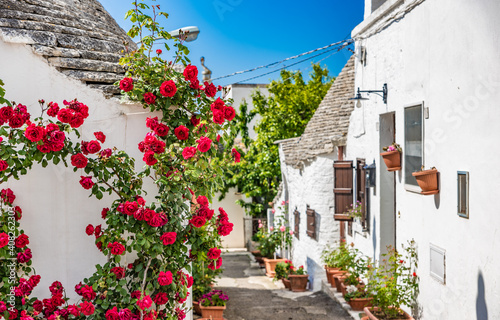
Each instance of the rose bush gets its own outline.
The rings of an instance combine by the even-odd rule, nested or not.
[[[74,180],[99,200],[106,193],[117,197],[111,206],[95,216],[104,220],[101,224],[88,226],[81,232],[95,238],[95,246],[108,258],[106,263],[97,266],[94,273],[75,286],[74,290],[81,297],[80,301],[69,301],[61,284],[56,281],[50,287],[51,297],[42,300],[30,295],[41,279],[34,272],[29,238],[20,227],[22,210],[14,204],[15,196],[11,189],[1,190],[0,247],[0,312],[5,318],[28,320],[35,318],[58,319],[104,319],[108,320],[157,319],[184,319],[187,310],[185,303],[194,279],[189,275],[191,263],[206,263],[209,270],[219,270],[222,263],[220,252],[221,237],[229,234],[233,226],[224,210],[220,207],[217,214],[208,205],[214,191],[224,184],[225,163],[234,162],[235,154],[231,154],[234,132],[230,122],[234,116],[234,110],[224,98],[225,90],[210,83],[198,84],[196,67],[189,65],[188,50],[183,44],[183,37],[175,42],[176,54],[174,61],[166,61],[158,56],[151,57],[155,38],[172,39],[160,26],[156,19],[167,14],[157,12],[160,8],[135,1],[135,7],[126,14],[134,24],[128,34],[133,38],[149,29],[150,35],[142,38],[138,50],[131,52],[121,61],[128,71],[126,77],[117,83],[129,99],[140,103],[148,110],[161,112],[161,117],[149,118],[145,125],[151,130],[137,146],[143,154],[144,170],[136,173],[135,160],[124,152],[104,145],[107,137],[100,131],[94,133],[96,140],[80,141],[78,129],[89,115],[89,107],[76,100],[63,102],[63,108],[54,102],[40,101],[41,115],[33,120],[25,105],[13,105],[6,100],[0,82],[0,104],[7,104],[0,109],[0,181],[5,182],[12,178],[18,179],[39,162],[45,168],[50,162],[73,167],[76,174]],[[142,196],[145,192],[142,187],[144,178],[153,179],[158,189],[154,201],[146,202]],[[136,260],[126,265],[121,261],[124,255],[133,252]],[[185,65],[184,72],[175,71],[174,65]],[[153,9],[152,17],[145,14],[146,9]],[[216,98],[218,91],[222,96]]]

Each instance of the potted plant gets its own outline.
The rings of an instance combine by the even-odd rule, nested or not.
[[[201,315],[201,310],[199,305],[199,301],[203,296],[211,291],[217,277],[219,277],[222,271],[221,268],[213,270],[209,268],[206,268],[204,261],[195,261],[192,265],[193,287],[193,309],[195,313]]]
[[[275,271],[275,267],[277,263],[286,261],[286,259],[277,259],[276,251],[280,248],[284,250],[290,247],[292,240],[289,228],[285,226],[286,221],[277,221],[278,224],[281,224],[280,228],[274,229],[276,228],[271,227],[269,232],[268,232],[262,228],[259,230],[260,234],[259,243],[259,249],[264,257],[263,259],[265,264],[266,270],[266,274],[270,277],[274,277]]]
[[[421,171],[411,173],[416,179],[419,186],[422,190],[421,194],[426,195],[430,195],[439,193],[438,182],[438,170],[434,167],[428,170],[424,170],[424,168],[422,165]]]
[[[337,221],[353,221],[354,218],[361,218],[362,216],[362,205],[360,201],[356,201],[356,203],[351,205],[344,213],[340,214],[334,214],[334,219]]]
[[[292,291],[295,292],[302,292],[306,291],[308,280],[308,276],[306,271],[305,271],[303,266],[298,267],[300,268],[295,269],[289,274],[288,278],[290,281],[290,286]]]
[[[284,262],[280,262],[276,264],[275,270],[275,274],[273,279],[274,281],[281,280],[285,287],[285,288],[290,289],[290,280],[288,279],[289,275],[293,272],[293,268],[294,268],[292,263],[289,259]]]
[[[344,297],[354,311],[362,311],[366,307],[371,307],[373,298],[371,296],[368,292],[364,290],[359,290],[358,286],[350,285],[346,289],[346,293]]]
[[[416,298],[418,294],[418,278],[416,273],[417,263],[417,256],[415,243],[412,239],[407,247],[403,246],[404,256],[396,251],[394,248],[388,247],[388,252],[378,268],[371,268],[368,273],[369,279],[366,289],[368,292],[373,293],[373,307],[365,307],[364,312],[371,320],[394,319],[415,319],[400,308],[403,306],[414,307],[416,304]]]
[[[380,154],[382,157],[387,167],[388,172],[389,171],[396,171],[401,170],[401,156],[402,150],[399,144],[395,143],[393,143],[389,146],[383,147],[384,152]]]
[[[219,290],[214,290],[202,296],[201,300],[199,301],[202,315],[203,318],[217,320],[223,320],[223,313],[226,308],[226,302],[230,299],[223,291]]]

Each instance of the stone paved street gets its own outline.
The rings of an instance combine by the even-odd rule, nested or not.
[[[229,320],[262,320],[266,319],[281,320],[348,320],[352,319],[348,313],[338,303],[322,292],[314,292],[295,293],[285,290],[281,282],[273,283],[253,261],[247,253],[230,253],[223,256],[224,265],[225,269],[222,278],[218,280],[217,288],[227,292],[230,298],[223,316]]]

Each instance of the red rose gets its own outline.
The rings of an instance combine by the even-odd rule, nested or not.
[[[144,211],[144,220],[148,222],[149,221],[156,215],[156,212],[154,210],[147,208]]]
[[[96,298],[96,294],[93,289],[93,287],[89,285],[86,285],[81,288],[81,294],[83,297],[85,299],[91,301],[89,300],[93,300]]]
[[[89,237],[90,236],[94,234],[94,228],[92,224],[89,224],[86,228],[86,233]]]
[[[209,97],[214,97],[217,91],[216,87],[212,84],[212,83],[204,82],[205,88],[205,94]]]
[[[163,292],[159,292],[154,298],[153,301],[154,299],[155,304],[160,305],[166,304],[168,302],[168,298],[167,294]]]
[[[153,117],[155,118],[148,117],[146,121],[146,126],[152,130],[154,130],[157,125],[159,124],[158,117]]]
[[[213,113],[215,109],[216,110],[222,112],[223,112],[225,107],[225,103],[222,99],[218,98],[211,104],[211,110]]]
[[[206,152],[210,149],[212,141],[212,140],[206,137],[202,136],[201,138],[197,140],[198,145],[197,147],[200,152]]]
[[[133,314],[130,310],[126,308],[127,309],[121,309],[119,312],[119,319],[122,320],[130,320],[134,319]]]
[[[142,310],[144,310],[150,308],[153,302],[150,296],[147,295],[143,297],[143,299],[137,301],[137,306]]]
[[[41,145],[37,145],[37,149],[41,152],[44,153],[48,153],[52,151],[51,146],[50,148],[50,144],[45,144]]]
[[[218,124],[221,125],[224,123],[224,113],[216,110],[214,110],[213,115],[213,122]]]
[[[134,218],[135,218],[140,221],[144,220],[144,208],[139,208],[138,210],[134,212]]]
[[[16,113],[10,118],[9,122],[9,126],[13,128],[20,128],[25,122],[25,121],[22,116],[22,115]]]
[[[50,132],[50,138],[51,142],[56,143],[63,143],[65,139],[65,133],[61,131],[57,130],[53,130],[55,131]]]
[[[196,66],[189,65],[187,66],[186,66],[183,72],[183,74],[186,80],[189,81],[193,81],[197,79],[198,75],[198,71]]]
[[[71,119],[69,123],[72,128],[77,128],[81,126],[84,122],[84,116],[80,113],[78,112],[74,114],[72,119]]]
[[[136,202],[131,202],[127,201],[124,206],[124,213],[127,215],[133,215],[138,209],[138,203]]]
[[[200,89],[199,80],[197,79],[195,79],[191,81],[190,84],[190,88],[197,90]]]
[[[0,234],[0,248],[3,248],[4,247],[8,244],[9,240],[9,236],[4,232],[3,232],[1,233]]]
[[[196,148],[194,147],[187,147],[183,149],[182,155],[185,160],[187,160],[193,157],[196,153]]]
[[[160,93],[165,97],[173,97],[175,94],[177,90],[176,86],[174,81],[170,80],[163,82],[161,86],[160,87]]]
[[[154,212],[156,213],[151,217],[149,221],[147,221],[150,226],[155,227],[160,227],[164,225],[168,222],[168,218],[167,217],[163,212],[159,213]]]
[[[81,144],[81,150],[84,155],[88,155],[89,153],[88,148],[87,150],[88,144],[88,142],[84,141],[82,141]]]
[[[5,106],[0,109],[0,120],[1,120],[5,122],[9,121],[11,117],[12,117],[14,112],[13,113],[13,108],[10,106]]]
[[[99,131],[98,132],[94,132],[94,137],[95,135],[96,139],[102,143],[104,143],[106,138],[106,136],[102,133],[104,132]]]
[[[136,197],[135,197],[138,204],[142,206],[144,206],[146,203],[144,199],[145,198],[141,198],[143,197],[137,195]]]
[[[125,78],[121,80],[119,85],[121,90],[125,91],[123,92],[128,92],[132,90],[133,90],[133,79],[131,78]]]
[[[37,299],[33,304],[33,307],[35,311],[41,312],[43,309],[43,305],[42,301],[41,301]],[[0,308],[0,313],[2,313],[7,310],[2,310],[2,308]]]
[[[208,200],[206,196],[201,195],[197,197],[196,202],[202,206],[208,206],[209,204]]]
[[[187,140],[189,136],[189,129],[186,127],[182,125],[178,127],[174,130],[174,132],[176,136],[179,140]]]
[[[224,110],[224,116],[227,121],[232,121],[234,118],[236,114],[234,108],[230,106],[226,106]]]
[[[91,140],[87,145],[86,147],[88,152],[92,154],[99,152],[101,150],[101,146],[99,142],[96,140]]]
[[[158,123],[156,127],[154,129],[155,132],[158,136],[163,137],[167,135],[169,131],[169,127],[167,125],[160,123]]]
[[[80,304],[80,307],[81,311],[84,315],[88,316],[93,314],[95,310],[95,308],[92,303],[88,302],[89,301],[85,301]]]
[[[111,254],[116,255],[121,255],[125,250],[125,248],[121,243],[117,242],[112,242],[114,243],[109,243],[107,247],[111,249]]]
[[[112,267],[110,271],[115,274],[117,280],[124,278],[125,274],[125,269],[121,267]]]
[[[0,193],[0,196],[1,198],[4,202],[12,204],[14,201],[16,197],[13,192],[10,188],[6,188],[8,189],[2,189]]]
[[[197,214],[198,215],[204,218],[208,221],[211,220],[214,214],[214,210],[212,210],[207,207],[200,207],[202,208],[198,209]]]
[[[162,52],[162,50],[161,49],[157,49],[156,52],[159,56]]]
[[[31,249],[27,248],[24,252],[19,252],[17,255],[17,261],[20,263],[25,263],[32,259],[32,254]]]
[[[158,279],[158,283],[162,286],[170,285],[172,283],[173,279],[172,273],[170,271],[166,271],[166,272],[161,271],[159,274]]]
[[[41,140],[45,135],[44,128],[33,124],[32,124],[28,126],[24,134],[27,139],[33,142],[36,142]]]
[[[234,156],[234,159],[236,163],[240,162],[240,158],[241,156],[239,152],[234,148],[233,148],[231,152],[231,155]]]
[[[196,115],[193,115],[190,119],[191,124],[196,127],[200,122],[200,119],[197,118]]]
[[[105,316],[106,318],[106,320],[120,320],[118,311],[116,306],[106,312]]]
[[[50,151],[56,152],[61,151],[64,147],[64,143],[60,142],[53,142],[55,143],[50,143],[47,145],[50,149]]]
[[[71,158],[71,164],[77,168],[85,168],[88,163],[88,159],[81,153],[77,153],[79,154],[72,155]]]
[[[101,214],[102,219],[106,219],[107,215],[108,211],[109,213],[109,208],[103,208]]]
[[[233,223],[226,222],[226,223],[221,224],[217,229],[219,235],[223,236],[227,236],[228,235],[232,232],[233,228]]]
[[[3,160],[0,160],[0,172],[5,171],[9,166],[7,162]]]
[[[193,225],[193,226],[199,228],[206,224],[206,219],[204,217],[198,216],[193,216],[193,218],[188,221]]]
[[[49,102],[48,107],[47,114],[52,117],[56,117],[60,109],[57,103],[51,102]]]
[[[207,257],[210,259],[214,260],[219,258],[221,254],[221,250],[217,248],[210,248],[207,254]]]
[[[155,154],[153,151],[149,151],[144,154],[143,159],[146,163],[147,165],[151,166],[157,163],[158,160],[154,157],[154,153]]]
[[[8,309],[9,315],[9,320],[17,319],[18,315],[18,310],[11,308]]]
[[[71,109],[67,108],[62,108],[64,109],[59,110],[57,117],[59,121],[63,122],[64,123],[70,123],[73,118],[75,111]]]
[[[77,317],[80,315],[80,310],[78,306],[74,305],[69,305],[67,310],[68,310],[69,313],[74,316]],[[41,311],[43,310],[39,310],[39,312]]]
[[[177,233],[175,232],[165,232],[160,238],[164,245],[169,245],[174,243],[175,242]]]
[[[154,104],[156,99],[156,97],[153,93],[149,92],[148,92],[143,95],[144,101],[148,104]]]
[[[22,209],[18,206],[17,205],[14,209],[15,215],[15,220],[18,221],[22,218]]]
[[[92,188],[94,184],[91,176],[81,176],[81,180],[79,181],[83,188],[88,190]]]

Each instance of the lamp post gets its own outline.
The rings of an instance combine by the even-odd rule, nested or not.
[[[189,42],[196,40],[200,32],[199,28],[195,26],[189,26],[170,31],[169,33],[172,37],[179,38],[183,35],[187,35],[184,41]]]

